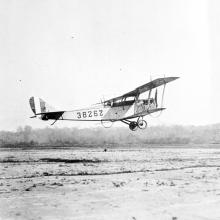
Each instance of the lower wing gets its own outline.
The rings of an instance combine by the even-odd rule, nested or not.
[[[152,109],[146,110],[141,112],[125,118],[119,119],[121,120],[134,118],[139,117],[145,116],[156,112],[165,110],[167,108],[154,108],[156,109]]]

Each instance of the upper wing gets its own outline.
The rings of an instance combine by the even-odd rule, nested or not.
[[[107,100],[104,102],[112,102],[125,98],[130,97],[134,97],[149,90],[153,89],[160,86],[170,82],[179,78],[180,77],[165,77],[163,78],[159,78],[152,81],[143,85],[138,87],[135,89],[121,96]]]

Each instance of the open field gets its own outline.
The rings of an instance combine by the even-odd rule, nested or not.
[[[188,146],[179,148],[159,147],[148,148],[144,147],[136,148],[108,148],[107,152],[103,152],[103,148],[90,148],[38,149],[0,149],[0,219],[65,219],[96,220],[109,219],[138,220],[142,219],[163,220],[194,220],[199,219],[220,220],[220,148],[192,148]]]

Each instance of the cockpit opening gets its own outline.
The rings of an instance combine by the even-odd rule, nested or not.
[[[133,99],[130,99],[126,100],[128,99],[124,100],[118,100],[114,102],[105,102],[104,105],[105,106],[117,107],[121,106],[125,106],[132,105],[135,101],[134,97]]]
[[[148,99],[143,100],[143,104],[146,105],[153,104],[154,103],[154,99],[152,98]]]
[[[135,100],[136,99],[130,99],[128,100],[118,100],[114,102],[105,102],[104,105],[106,107],[113,107],[126,106],[134,104]],[[151,99],[142,99],[138,100],[138,103],[141,103],[145,105],[150,105],[155,104],[155,102],[154,98],[149,98]]]

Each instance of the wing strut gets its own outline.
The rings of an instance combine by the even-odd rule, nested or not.
[[[162,113],[163,109],[164,111],[163,104],[164,97],[166,84],[165,82],[163,89],[162,97],[161,101],[161,105],[159,109],[158,106],[156,106],[159,111],[160,108],[159,114],[155,116],[154,116],[151,114],[149,114],[151,117],[156,118],[160,117]],[[157,100],[157,89],[155,93],[155,97]],[[158,105],[157,102],[156,100],[156,105]]]
[[[161,108],[163,108],[163,104],[165,91],[166,84],[165,82],[163,89],[162,97],[161,104]]]
[[[152,89],[149,90],[148,99],[148,105],[147,112],[149,110],[150,106],[150,98]]]

